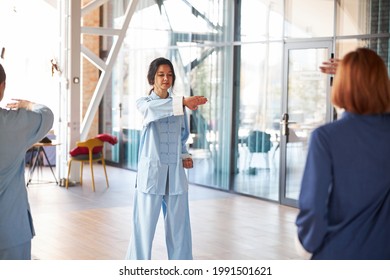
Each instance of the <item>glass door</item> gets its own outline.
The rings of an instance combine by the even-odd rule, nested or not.
[[[301,179],[306,159],[309,138],[312,131],[317,127],[332,120],[332,108],[329,97],[330,87],[330,77],[320,72],[319,67],[323,61],[327,60],[331,55],[332,41],[320,41],[322,42],[296,43],[287,43],[285,47],[284,66],[284,83],[282,113],[280,117],[280,130],[281,136],[280,141],[280,196],[282,204],[288,205],[296,207],[300,189]]]

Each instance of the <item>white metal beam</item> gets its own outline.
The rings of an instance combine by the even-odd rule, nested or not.
[[[81,16],[84,16],[93,10],[101,6],[109,1],[110,0],[95,0],[90,2],[82,8],[81,12]]]
[[[81,32],[85,34],[97,35],[102,36],[119,36],[121,31],[120,29],[107,28],[99,27],[90,27],[84,26],[86,27],[81,27]]]
[[[67,93],[67,114],[68,119],[67,138],[68,149],[76,147],[76,142],[80,140],[80,136],[81,102],[81,87],[80,83],[81,69],[81,38],[80,34],[81,28],[81,0],[69,0],[69,20],[68,35],[69,33],[68,55],[67,59],[69,64],[67,76],[69,80],[69,85]],[[73,181],[78,181],[80,176],[76,166],[72,168],[71,177]]]
[[[94,65],[102,71],[105,71],[106,67],[106,63],[99,57],[89,49],[83,45],[81,47],[81,51],[85,58],[87,59]]]

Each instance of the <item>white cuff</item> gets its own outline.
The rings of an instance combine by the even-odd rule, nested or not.
[[[181,157],[183,159],[192,158],[192,154],[188,153],[184,153],[186,154],[182,154]]]
[[[176,96],[174,95],[172,96],[173,100],[173,115],[175,116],[184,115],[183,102],[183,96]]]

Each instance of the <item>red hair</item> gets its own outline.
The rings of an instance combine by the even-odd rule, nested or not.
[[[381,114],[390,112],[390,85],[389,78],[386,66],[384,62],[374,51],[367,48],[360,48],[347,54],[339,63],[336,73],[332,91],[332,103],[336,106],[344,109],[347,111],[358,114]]]

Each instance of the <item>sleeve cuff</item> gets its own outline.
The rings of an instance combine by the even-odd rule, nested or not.
[[[46,107],[47,106],[38,103],[34,103],[30,106],[32,107],[28,110],[34,111],[38,111],[42,109],[45,109]]]
[[[181,159],[183,159],[192,158],[192,154],[188,153],[183,154],[181,155]]]
[[[173,115],[175,116],[184,115],[183,102],[183,96],[172,96],[173,100]]]

